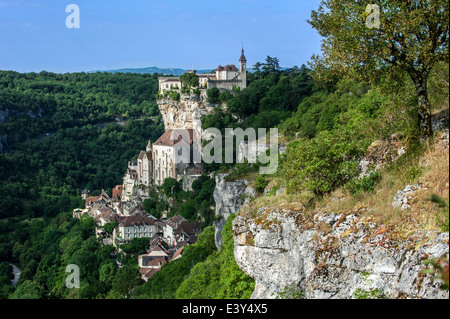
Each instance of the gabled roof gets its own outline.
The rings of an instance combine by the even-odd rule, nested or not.
[[[152,145],[155,146],[161,145],[168,146],[176,146],[174,145],[181,146],[184,144],[188,145],[192,144],[194,135],[194,130],[192,129],[173,129],[175,130],[169,129],[171,130],[166,130],[166,132]],[[189,135],[189,140],[187,140],[187,135]],[[173,137],[173,139],[170,138]]]
[[[146,255],[142,255],[138,257],[142,259],[142,266],[145,267],[160,267],[165,264],[167,263],[167,259],[165,257],[153,256]]]
[[[116,185],[112,190],[112,195],[113,199],[119,197],[119,199],[122,195],[122,193],[123,185]]]
[[[168,220],[167,225],[173,227],[171,228],[177,229],[180,225],[181,223],[186,222],[188,221],[185,219],[180,215],[176,215],[174,216]]]
[[[139,214],[139,213],[132,216],[124,217],[123,216],[120,220],[120,225],[124,227],[138,226],[143,225],[154,225],[156,220],[153,218],[144,214]]]
[[[144,158],[146,155],[148,159],[151,160],[152,158],[152,152],[148,151],[150,152],[145,151],[141,151],[138,157],[139,160],[145,159]]]
[[[142,268],[141,267],[140,272],[144,280],[147,280],[151,278],[155,273],[159,271],[160,270],[156,268],[152,268],[148,269],[146,268]]]
[[[235,65],[227,65],[223,67],[220,64],[217,69],[217,71],[233,71],[237,72],[239,71]]]
[[[177,257],[181,256],[183,250],[185,246],[183,246],[180,248],[175,252],[170,260],[170,262],[176,259],[177,259]]]
[[[91,197],[87,197],[85,201],[86,205],[87,206],[91,204],[92,203],[96,202],[98,200],[99,196],[89,196]]]

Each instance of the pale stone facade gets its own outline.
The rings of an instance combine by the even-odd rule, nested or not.
[[[176,129],[174,130],[167,130],[153,145],[153,180],[155,185],[162,185],[165,178],[172,178],[179,180],[186,172],[187,168],[193,165],[193,154],[195,145],[194,140],[194,130],[190,129]]]
[[[134,186],[138,185],[138,181],[139,179],[137,171],[137,161],[129,161],[127,171],[123,178],[123,183],[122,196],[121,201],[124,202],[128,201],[131,199],[132,191],[134,187]]]
[[[152,184],[153,169],[152,160],[152,146],[150,141],[149,141],[146,148],[146,151],[141,151],[138,157],[137,162],[138,183],[141,184],[148,186]]]
[[[207,89],[215,87],[225,90],[231,90],[235,88],[243,89],[247,87],[247,70],[246,65],[247,61],[245,57],[244,50],[243,48],[241,54],[239,61],[239,69],[234,65],[219,66],[216,70],[215,74],[196,74],[199,78],[199,88],[203,89]],[[174,90],[181,92],[182,84],[179,77],[159,77],[159,93],[162,94],[167,91]],[[192,72],[196,71],[189,71]]]
[[[156,221],[153,217],[146,215],[142,213],[141,214],[137,213],[137,214],[128,217],[124,217],[120,219],[118,228],[119,232],[121,238],[126,241],[130,241],[135,238],[150,238],[154,236],[157,232],[157,228]]]

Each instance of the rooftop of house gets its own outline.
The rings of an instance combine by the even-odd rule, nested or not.
[[[184,249],[185,245],[184,245],[175,252],[170,260],[171,261],[175,260],[176,258],[177,260],[177,257],[181,256],[182,252]]]
[[[180,215],[175,215],[167,221],[167,225],[172,227],[173,228],[178,228],[181,223],[186,222],[188,221],[185,219]]]
[[[123,195],[122,194],[123,185],[116,185],[112,190],[112,197],[113,199],[117,199],[118,196],[119,198]]]
[[[131,216],[123,217],[119,218],[119,222],[120,226],[125,227],[140,226],[147,225],[154,225],[156,221],[157,220],[152,217],[142,212]]]
[[[150,151],[141,151],[138,157],[138,160],[140,160],[144,159],[145,155],[150,161],[152,158],[152,152]]]
[[[223,67],[220,65],[219,65],[216,71],[232,71],[237,72],[239,71],[237,67],[234,65],[227,65]]]
[[[160,267],[165,264],[167,263],[167,259],[164,257],[156,256],[142,255],[138,257],[142,259],[142,266],[145,267]]]
[[[192,144],[194,137],[194,130],[192,129],[168,129],[170,130],[166,130],[164,134],[154,143],[153,142],[153,146],[163,145],[164,146],[173,146],[177,145],[181,146],[181,144],[189,145]],[[187,139],[187,135],[189,135],[189,140]]]

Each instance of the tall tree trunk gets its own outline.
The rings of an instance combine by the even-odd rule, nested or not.
[[[430,103],[428,97],[427,86],[427,82],[428,76],[424,76],[422,75],[413,80],[415,85],[416,91],[418,98],[418,123],[421,134],[421,137],[425,138],[429,138],[433,135],[431,121],[431,108]]]

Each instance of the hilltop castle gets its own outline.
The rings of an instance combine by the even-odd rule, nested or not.
[[[157,102],[165,125],[166,132],[153,144],[149,140],[145,151],[141,151],[137,159],[129,162],[127,171],[123,179],[123,185],[121,201],[130,201],[134,186],[139,185],[162,185],[165,179],[170,177],[179,181],[183,178],[192,180],[198,177],[203,173],[201,165],[194,163],[193,158],[196,153],[196,135],[200,128],[200,119],[202,114],[206,114],[212,111],[212,106],[205,103],[207,90],[215,87],[221,90],[232,90],[236,88],[243,89],[247,87],[247,61],[242,48],[238,69],[235,65],[218,66],[214,74],[197,74],[199,81],[200,96],[190,94],[182,94],[179,102],[163,98]],[[168,91],[176,91],[181,94],[182,84],[179,77],[159,77],[159,90],[161,95]]]
[[[243,48],[239,60],[239,69],[234,64],[225,66],[219,65],[214,74],[210,73],[197,74],[199,81],[199,89],[210,89],[215,87],[224,90],[231,90],[235,88],[243,89],[247,87],[247,67],[246,65],[247,61],[244,52]],[[179,90],[183,87],[179,77],[159,77],[159,90],[162,95],[166,91],[175,90]],[[188,71],[191,72],[196,73],[196,71]]]

